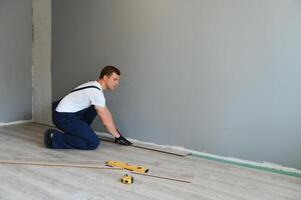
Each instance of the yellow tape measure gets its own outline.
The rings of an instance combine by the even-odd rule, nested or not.
[[[129,174],[125,174],[121,179],[121,182],[125,184],[132,184],[134,181],[133,177],[128,175]]]

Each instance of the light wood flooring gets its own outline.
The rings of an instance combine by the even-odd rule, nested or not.
[[[185,183],[142,176],[133,174],[135,184],[127,185],[121,183],[120,178],[127,172],[122,170],[109,170],[51,167],[18,165],[0,164],[0,200],[10,199],[14,200],[19,199],[42,200],[47,199],[78,200],[95,199],[141,200],[152,199],[163,200],[167,199],[174,200],[182,199],[189,200],[284,200],[301,200],[301,179],[288,176],[259,171],[189,156],[183,157],[129,147],[122,146],[107,142],[103,142],[97,150],[90,151],[72,150],[57,150],[47,149],[43,147],[42,137],[45,126],[33,123],[4,126],[0,127],[0,160],[36,161],[41,162],[88,164],[98,164],[102,167],[107,160],[114,160],[127,162],[131,164],[141,165],[150,169],[150,173],[157,175],[167,176],[191,181],[191,183]]]

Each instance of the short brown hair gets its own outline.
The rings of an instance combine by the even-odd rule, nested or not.
[[[106,74],[106,76],[110,76],[114,73],[115,73],[120,76],[121,74],[120,70],[117,68],[113,66],[107,66],[105,67],[101,70],[101,72],[99,78],[102,79]]]

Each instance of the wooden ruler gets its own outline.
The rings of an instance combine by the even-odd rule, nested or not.
[[[147,176],[157,178],[169,180],[182,182],[187,183],[191,183],[191,181],[189,181],[181,179],[174,178],[162,176],[155,175],[143,173],[140,173],[131,171],[131,173],[139,175]]]
[[[76,168],[80,168],[99,169],[120,170],[124,170],[124,168],[116,167],[111,167],[101,166],[93,164],[77,164],[63,163],[43,162],[26,161],[6,160],[0,160],[0,164],[4,164],[23,165],[39,166],[50,167],[59,167]],[[155,175],[143,173],[139,173],[137,172],[131,171],[131,173],[139,175],[147,176],[157,178],[175,181],[187,183],[191,183],[190,181],[174,178],[162,176]]]
[[[123,170],[123,168],[113,167],[115,168],[109,167],[105,167],[93,164],[78,164],[62,163],[44,162],[23,161],[10,160],[0,160],[0,164],[6,164],[23,165],[31,165],[38,166],[55,167],[60,167],[77,168],[83,168],[98,169],[102,169],[119,170]]]

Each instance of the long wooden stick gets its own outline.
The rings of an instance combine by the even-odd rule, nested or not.
[[[98,165],[92,164],[79,164],[61,163],[43,162],[24,161],[8,160],[0,160],[0,164],[5,164],[24,165],[42,166],[49,167],[60,167],[77,168],[81,168],[100,169],[119,170],[124,170],[123,168],[115,167],[103,167]],[[161,176],[149,174],[141,173],[139,173],[131,171],[131,173],[139,175],[147,176],[156,178],[165,179],[169,180],[182,182],[187,183],[191,183],[190,181],[179,179],[168,177]]]
[[[43,162],[24,161],[7,160],[0,160],[0,164],[9,164],[24,165],[28,165],[43,166],[52,167],[56,167],[81,168],[85,168],[100,169],[104,169],[119,170],[123,170],[123,168],[119,168],[115,167],[114,168],[110,167],[103,167],[98,165],[92,164],[79,164],[61,163]]]
[[[142,173],[135,172],[131,171],[131,173],[139,175],[147,176],[156,178],[165,179],[169,180],[182,182],[187,183],[191,183],[191,181],[190,181],[179,179],[168,177],[155,175]]]

